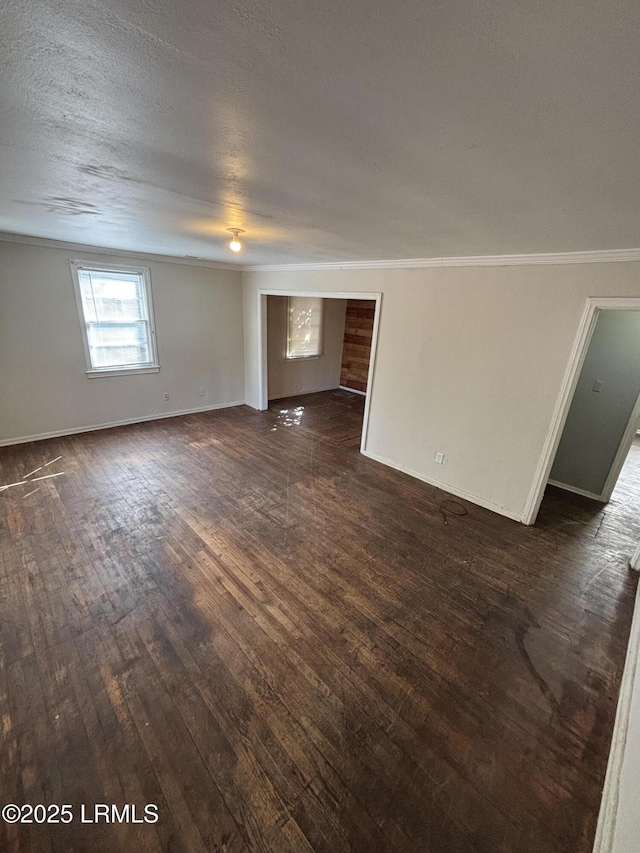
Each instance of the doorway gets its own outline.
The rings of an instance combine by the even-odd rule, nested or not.
[[[547,484],[605,503],[610,499],[634,440],[640,419],[640,298],[588,298],[563,384],[524,520],[531,525],[535,521]]]
[[[360,447],[368,381],[375,310],[375,300],[364,300],[268,295],[267,300],[267,372],[269,409],[274,412],[279,423],[302,426],[320,436],[354,448]]]
[[[259,409],[268,409],[270,398],[285,399],[291,403],[291,389],[294,394],[316,393],[308,383],[328,375],[322,372],[329,364],[336,374],[331,382],[334,388],[333,395],[340,395],[349,400],[348,410],[361,412],[362,427],[359,445],[361,453],[366,449],[371,397],[374,389],[376,352],[380,317],[381,293],[349,293],[325,291],[318,292],[278,290],[259,290],[259,362],[260,368]],[[283,302],[268,301],[274,297],[287,303],[288,297],[303,298],[330,304],[323,318],[323,323],[328,317],[334,326],[322,330],[322,356],[311,356],[307,365],[301,364],[303,359],[289,359],[290,364],[285,366],[287,347],[287,316],[283,311]],[[361,344],[350,339],[359,335],[366,342],[368,369],[364,370],[365,355]],[[278,375],[283,369],[286,375],[283,385]],[[357,328],[352,325],[356,319],[363,322]],[[338,333],[336,323],[336,317],[341,317]],[[315,360],[317,364],[309,369],[305,368]],[[365,303],[367,307],[356,307],[356,303]],[[330,351],[325,351],[324,344],[330,344]],[[364,312],[362,316],[356,317],[356,311]],[[270,322],[270,304],[273,316]],[[324,365],[320,365],[320,358],[324,359]]]
[[[639,400],[640,390],[640,310],[600,310],[589,343],[551,471],[549,482],[555,486],[603,502],[609,501],[634,438],[640,416]]]

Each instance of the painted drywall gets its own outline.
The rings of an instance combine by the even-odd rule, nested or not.
[[[640,391],[640,311],[606,310],[600,312],[578,381],[551,473],[551,480],[595,495],[601,494],[624,432],[628,424]],[[600,391],[594,391],[595,382],[603,383]]]
[[[611,853],[637,853],[640,846],[640,814],[637,801],[640,784],[640,659],[636,659],[633,674],[633,690],[619,783],[619,797],[617,806],[614,838]]]
[[[306,393],[327,390],[338,387],[340,383],[340,371],[345,323],[346,300],[324,299],[324,319],[322,355],[318,358],[286,360],[288,302],[287,297],[271,296],[267,298],[268,382],[268,399],[276,399]]]
[[[160,372],[137,375],[88,378],[79,319],[69,265],[69,257],[126,265],[125,258],[2,242],[0,246],[0,442],[6,443],[24,438],[201,408],[232,404],[243,400],[242,299],[240,273],[182,264],[149,262],[155,313]],[[169,393],[169,401],[163,401],[163,392]],[[205,396],[198,395],[199,388],[205,388]]]
[[[640,266],[639,262],[546,266],[287,271],[244,272],[245,360],[246,401],[259,407],[259,366],[258,289],[321,292],[382,292],[378,345],[371,389],[367,452],[384,461],[511,517],[521,519],[536,473],[586,300],[590,296],[640,296]],[[445,465],[435,464],[434,455],[437,450],[445,452]]]
[[[621,683],[615,722],[599,814],[593,853],[637,853],[640,837],[640,813],[637,807],[637,795],[640,779],[640,586],[636,594],[634,614],[630,632],[624,671]],[[631,561],[631,567],[635,567],[635,554]]]

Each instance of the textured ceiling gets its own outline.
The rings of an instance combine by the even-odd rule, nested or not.
[[[344,0],[254,0],[4,0],[0,10],[1,99],[0,104],[0,230],[109,247],[237,262],[330,261],[574,251],[639,247],[640,5],[636,0]],[[235,226],[246,229],[246,250],[237,258],[225,248],[225,229]]]

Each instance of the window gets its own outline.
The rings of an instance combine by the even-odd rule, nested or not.
[[[157,362],[149,269],[145,268],[106,266],[71,261],[71,266],[82,329],[87,365],[87,373],[91,376],[157,371],[159,367]]]
[[[323,298],[289,296],[288,303],[287,359],[296,359],[322,356]]]

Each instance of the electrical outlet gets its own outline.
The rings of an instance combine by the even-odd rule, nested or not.
[[[440,451],[436,451],[434,457],[436,463],[439,464],[444,464],[445,459],[445,455],[444,453]]]
[[[205,389],[203,388],[199,388],[198,392],[199,396],[204,396],[205,394]]]
[[[604,384],[604,380],[596,380],[594,383],[592,391],[597,393],[601,392]]]
[[[168,392],[164,392],[163,395],[163,399],[164,401],[168,401],[169,399],[169,394]]]

